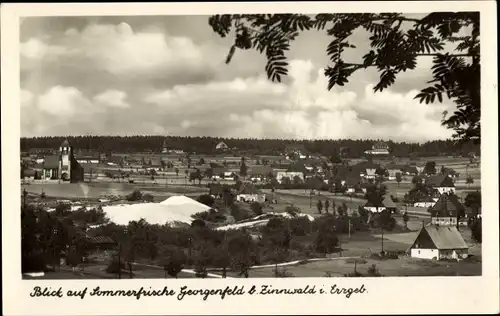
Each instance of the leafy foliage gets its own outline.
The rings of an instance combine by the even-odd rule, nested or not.
[[[332,39],[326,49],[331,64],[326,66],[324,72],[328,80],[328,90],[347,84],[351,75],[357,71],[374,67],[380,74],[380,80],[374,87],[375,92],[382,91],[394,84],[399,73],[414,70],[417,65],[417,58],[421,56],[433,56],[433,80],[414,97],[426,103],[442,102],[444,95],[457,104],[457,110],[449,117],[444,116],[442,124],[455,131],[455,137],[461,140],[480,141],[480,63],[479,12],[436,12],[419,19],[410,18],[400,13],[356,13],[318,14],[313,18],[303,14],[251,14],[217,15],[210,17],[208,22],[212,29],[222,37],[226,37],[234,30],[235,38],[225,62],[230,62],[237,49],[245,50],[253,49],[265,55],[267,60],[265,70],[269,79],[275,82],[281,82],[283,76],[287,75],[288,62],[285,53],[290,49],[290,44],[301,32],[313,29],[325,32]],[[369,33],[370,50],[363,56],[363,60],[357,63],[347,62],[344,58],[349,49],[356,49],[349,39],[357,29],[362,29]],[[446,44],[455,44],[455,54],[445,50]],[[457,36],[469,28],[472,34],[464,36]]]

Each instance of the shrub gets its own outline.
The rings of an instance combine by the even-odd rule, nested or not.
[[[200,195],[197,199],[197,201],[209,207],[213,207],[214,205],[215,200],[211,195],[207,194],[202,194],[204,195]]]
[[[24,255],[22,257],[22,273],[35,272],[42,272],[46,271],[46,266],[45,261],[43,255],[39,254],[41,255],[30,255],[32,256]]]
[[[121,269],[122,271],[125,267],[125,266],[123,262],[118,262],[118,260],[114,259],[108,265],[105,272],[110,273],[118,274]]]
[[[306,217],[296,217],[298,218],[293,218],[289,220],[289,223],[292,235],[297,236],[305,236],[312,232],[312,225],[308,218]]]
[[[262,215],[263,213],[262,206],[261,204],[257,202],[254,202],[250,205],[251,209],[256,216]]]
[[[192,227],[206,227],[206,225],[205,221],[204,221],[200,219],[196,219],[192,221],[191,226]]]
[[[234,205],[231,205],[231,209],[230,213],[232,217],[233,216],[236,221],[241,221],[252,217],[253,214],[243,209],[236,204],[232,204]]]
[[[213,209],[211,209],[208,211],[200,212],[192,215],[191,217],[196,220],[201,220],[209,222],[224,222],[227,220],[226,216],[225,216],[219,212]]]
[[[368,274],[368,276],[373,277],[378,277],[382,276],[376,267],[375,263],[374,265],[373,263],[369,268],[367,272]]]
[[[140,201],[142,198],[142,193],[138,190],[134,190],[133,192],[126,196],[126,200],[129,201]]]
[[[147,202],[153,202],[154,200],[154,199],[153,195],[149,194],[144,194],[142,197],[143,200]]]
[[[282,278],[293,277],[294,277],[294,274],[290,272],[289,272],[285,269],[278,269],[278,271],[276,271],[276,277]]]

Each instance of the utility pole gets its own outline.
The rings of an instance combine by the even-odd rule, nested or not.
[[[26,199],[27,201],[27,192],[25,187],[23,190],[23,206],[26,211],[27,204]]]
[[[381,237],[382,237],[381,240],[381,251],[383,254],[384,250],[384,231],[382,225],[381,228],[381,234],[382,232]]]
[[[351,220],[349,217],[348,223],[349,227],[348,225],[348,234],[350,240],[351,234]]]
[[[118,278],[121,279],[121,251],[122,250],[121,246],[121,242],[119,242],[118,260]]]
[[[312,196],[313,192],[311,188],[310,191],[310,195],[309,193],[310,197],[310,207],[312,210]]]

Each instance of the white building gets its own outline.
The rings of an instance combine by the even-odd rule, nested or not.
[[[280,184],[283,178],[289,178],[293,183],[293,179],[296,177],[298,177],[303,180],[304,180],[304,173],[302,172],[290,172],[286,171],[284,172],[277,172],[276,176],[276,180],[277,180]]]
[[[468,247],[462,236],[455,226],[428,225],[422,228],[414,242],[408,250],[411,257],[423,259],[432,259],[436,260],[447,259],[464,259],[468,257]]]
[[[435,205],[436,201],[436,200],[431,197],[425,197],[414,203],[414,207],[425,208],[433,207]]]
[[[216,150],[221,151],[225,151],[229,149],[229,147],[223,142],[219,142],[216,146]]]
[[[389,155],[389,146],[383,142],[378,142],[373,145],[371,150],[369,150],[365,151],[365,154],[372,155]]]
[[[262,192],[257,189],[252,185],[248,183],[243,183],[236,197],[236,200],[242,202],[253,203],[251,202],[265,203],[266,199],[266,195]]]

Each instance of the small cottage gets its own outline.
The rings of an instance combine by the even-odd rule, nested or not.
[[[257,189],[251,184],[247,183],[243,183],[238,192],[236,198],[237,201],[246,202],[250,203],[253,202],[264,203],[266,200],[266,196],[264,193]]]
[[[385,196],[385,197],[382,203],[383,207],[385,207],[385,209],[391,213],[396,213],[397,211],[397,206],[395,202],[394,202],[390,196]]]
[[[468,257],[468,246],[457,228],[452,226],[429,225],[422,228],[414,242],[408,250],[410,256],[415,258],[439,260],[446,259],[464,259]]]
[[[428,196],[421,198],[416,202],[414,203],[414,207],[425,208],[429,208],[434,206],[436,202],[432,197]]]
[[[429,187],[436,189],[440,194],[447,193],[451,193],[455,192],[455,186],[453,182],[452,178],[447,175],[438,175],[434,176],[431,176],[427,178],[426,183]]]
[[[465,207],[461,204],[456,195],[452,194],[443,194],[435,204],[428,210],[431,214],[431,224],[447,225],[456,226],[459,219],[465,216]]]

